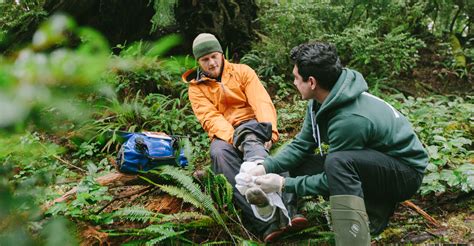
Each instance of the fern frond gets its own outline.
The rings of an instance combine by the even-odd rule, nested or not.
[[[191,175],[187,174],[182,170],[172,166],[165,165],[165,166],[160,167],[161,172],[155,171],[153,173],[159,173],[161,177],[168,179],[170,178],[177,182],[182,187],[178,187],[169,185],[161,185],[154,182],[147,178],[141,176],[139,177],[158,187],[163,191],[173,196],[176,196],[183,199],[183,201],[193,204],[195,207],[203,209],[220,225],[221,225],[232,239],[234,241],[233,236],[217,209],[214,207],[214,203],[212,198],[208,195],[202,192],[198,184],[194,183]]]
[[[146,227],[140,230],[141,233],[151,235],[158,235],[156,234],[163,235],[167,235],[171,234],[176,233],[173,228],[173,224],[171,223],[166,223],[164,224],[153,224]]]
[[[160,222],[180,222],[184,221],[193,220],[206,219],[211,217],[202,214],[198,212],[181,212],[179,213],[165,215],[161,218]]]
[[[228,205],[230,205],[232,204],[233,196],[233,189],[232,185],[231,185],[223,174],[218,174],[220,175],[215,176],[215,178],[218,184],[222,185],[224,191],[223,198],[224,202]]]
[[[187,194],[191,195],[187,198],[195,198],[190,201],[197,201],[201,204],[198,207],[205,209],[217,223],[224,227],[227,233],[233,238],[232,234],[226,225],[223,219],[220,214],[214,206],[212,198],[208,195],[203,193],[200,188],[197,184],[193,182],[192,178],[188,175],[184,174],[181,170],[175,167],[169,166],[164,166],[160,169],[162,170],[162,175],[167,175],[171,177],[182,186],[188,193],[180,192],[183,194]],[[169,189],[175,191],[179,191],[176,189]]]
[[[179,213],[166,215],[160,220],[161,223],[165,222],[180,223],[184,223],[181,225],[187,228],[200,228],[211,227],[216,225],[216,221],[212,218],[206,215],[196,212],[183,212]]]
[[[139,207],[135,206],[136,207],[131,207],[123,208],[114,212],[113,216],[122,219],[134,222],[136,221],[143,222],[148,222],[153,221],[160,217],[162,217],[162,214],[157,213],[150,211],[143,207]]]
[[[214,215],[219,214],[213,204],[213,201],[211,197],[203,193],[200,188],[197,184],[193,182],[193,179],[189,175],[185,175],[181,170],[175,167],[169,166],[165,166],[161,168],[162,172],[162,175],[168,175],[172,177],[175,181],[182,185],[184,189],[188,191],[195,199],[201,203],[200,207],[204,209]]]
[[[175,186],[169,185],[157,185],[161,190],[171,195],[171,196],[175,196],[180,198],[185,202],[186,202],[190,203],[196,207],[199,208],[203,209],[203,205],[192,193],[187,190]]]
[[[157,245],[157,243],[161,242],[169,238],[180,238],[180,235],[186,232],[186,230],[178,231],[179,232],[174,231],[172,227],[164,227],[160,225],[153,225],[146,228],[144,229],[148,232],[154,233],[155,234],[157,233],[161,236],[152,239],[147,242],[146,245]]]

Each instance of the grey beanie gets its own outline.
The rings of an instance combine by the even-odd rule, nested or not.
[[[193,53],[196,59],[198,59],[203,56],[213,52],[218,52],[223,53],[223,51],[219,42],[215,36],[211,34],[207,33],[201,33],[194,39],[193,44]]]

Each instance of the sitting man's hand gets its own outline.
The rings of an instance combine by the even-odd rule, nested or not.
[[[265,192],[268,193],[277,192],[281,192],[285,182],[285,178],[277,174],[270,173],[262,176],[257,177],[255,180],[255,184],[259,187]]]

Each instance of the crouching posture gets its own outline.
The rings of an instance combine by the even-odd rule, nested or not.
[[[310,43],[294,47],[291,52],[291,58],[295,63],[293,70],[294,83],[303,99],[309,101],[301,131],[291,143],[273,157],[267,157],[263,163],[250,171],[263,175],[256,178],[255,184],[267,193],[284,191],[293,192],[300,196],[315,195],[329,196],[331,211],[332,227],[335,233],[336,245],[370,245],[370,233],[374,235],[383,231],[398,202],[404,201],[414,195],[420,186],[428,159],[427,154],[407,119],[398,111],[385,101],[367,92],[368,86],[362,75],[356,71],[342,67],[334,46],[326,43]],[[330,144],[327,155],[322,154],[321,143]],[[274,173],[289,171],[291,177],[283,177]]]
[[[193,53],[199,64],[198,69],[192,69],[183,74],[182,79],[189,84],[188,93],[193,111],[211,140],[210,152],[212,161],[212,168],[214,172],[224,174],[234,188],[236,184],[235,177],[239,172],[243,162],[254,163],[262,162],[268,154],[268,150],[278,137],[276,111],[270,98],[255,72],[248,65],[229,63],[224,57],[220,44],[213,34],[203,33],[196,37],[193,43]],[[280,221],[279,213],[268,213],[268,199],[259,187],[246,192],[247,198],[234,189],[234,201],[237,207],[242,210],[244,223],[249,230],[258,235],[262,235],[265,241],[271,241],[275,239],[285,230],[290,221]],[[307,223],[306,219],[296,214],[295,209],[289,209],[296,206],[296,198],[294,194],[284,199],[290,212],[291,221]],[[262,218],[257,218],[248,201],[257,205],[258,211],[262,213]],[[254,197],[263,198],[259,200]]]

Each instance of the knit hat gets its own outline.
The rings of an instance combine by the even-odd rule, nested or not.
[[[193,44],[193,53],[196,59],[198,59],[203,56],[213,52],[218,52],[223,53],[223,51],[219,42],[214,35],[207,33],[201,33],[194,39]]]

